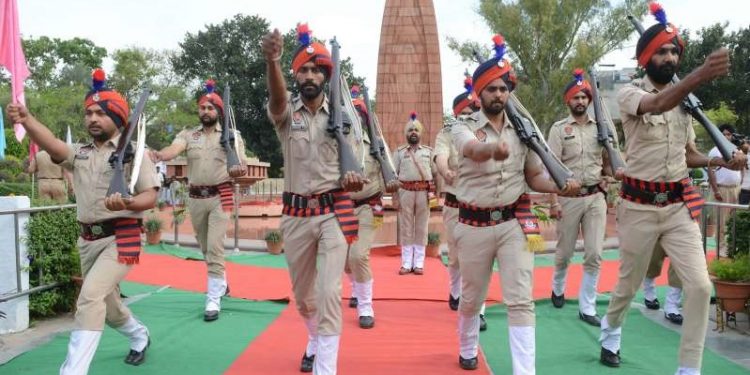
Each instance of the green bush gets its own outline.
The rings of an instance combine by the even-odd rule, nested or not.
[[[441,244],[440,234],[436,232],[429,232],[428,235],[427,244],[429,245],[433,245],[437,246]]]
[[[735,258],[743,255],[747,255],[750,251],[750,211],[744,210],[736,210],[736,216],[734,217],[730,216],[729,220],[727,220],[725,233],[727,234],[728,254],[729,258]],[[736,225],[736,237],[734,234],[733,225]]]
[[[81,274],[78,250],[76,243],[79,233],[75,208],[42,212],[33,214],[27,225],[28,235],[27,242],[30,261],[30,286],[34,287],[57,282],[63,283],[61,287],[30,295],[30,316],[35,317],[43,317],[52,316],[62,312],[71,312],[75,304],[75,287],[71,280],[71,276]],[[43,278],[39,280],[39,269],[43,274]]]
[[[10,127],[6,127],[5,130],[6,147],[5,154],[7,159],[8,156],[12,156],[20,160],[24,160],[28,157],[29,153],[29,136],[24,137],[23,142],[19,143],[16,139],[12,124]],[[7,116],[5,124],[9,124]]]
[[[25,171],[24,165],[23,161],[11,155],[6,155],[5,159],[0,160],[0,181],[7,182],[17,182],[17,183],[30,181],[29,176]]]
[[[31,184],[29,183],[3,182],[0,182],[0,196],[11,196],[9,195],[18,196],[31,196]]]
[[[725,258],[712,261],[709,268],[711,273],[718,279],[731,282],[750,282],[750,257],[746,255],[741,255],[734,259],[727,259]]]
[[[265,236],[265,240],[272,243],[278,243],[282,241],[282,237],[280,232],[276,230],[272,230],[268,232],[267,232]]]
[[[144,227],[146,232],[149,233],[153,233],[158,232],[162,229],[163,225],[162,221],[159,217],[155,215],[152,215],[147,217],[147,218],[144,222]]]

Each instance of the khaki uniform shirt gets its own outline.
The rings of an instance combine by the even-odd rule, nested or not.
[[[458,171],[459,161],[458,153],[452,141],[451,131],[451,127],[445,127],[437,136],[436,141],[435,156],[446,156],[448,159],[448,166],[450,170]],[[443,186],[443,192],[454,194],[456,194],[456,181],[454,181],[452,186],[446,182]]]
[[[368,136],[365,132],[363,135],[364,139],[362,143],[353,145],[353,150],[358,160],[362,160],[362,156],[364,156],[363,170],[365,178],[370,179],[369,183],[365,184],[362,190],[358,192],[353,192],[349,193],[351,198],[354,200],[361,200],[372,196],[379,192],[385,191],[384,190],[385,183],[383,181],[381,169],[379,162],[370,154],[370,141]]]
[[[227,154],[220,142],[223,127],[217,123],[213,129],[205,132],[202,125],[194,128],[183,130],[177,135],[172,144],[180,146],[187,154],[187,175],[190,185],[217,185],[232,180],[227,171]],[[244,141],[238,131],[235,135],[238,139],[241,165],[246,166],[245,150]]]
[[[686,146],[688,142],[694,142],[695,135],[689,114],[679,105],[664,113],[646,113],[638,116],[638,109],[641,99],[648,94],[655,94],[659,92],[647,77],[633,81],[618,92],[618,101],[626,143],[626,175],[640,180],[672,182],[688,177],[688,170],[686,162]]]
[[[584,187],[598,184],[602,180],[603,157],[606,152],[599,142],[596,122],[590,117],[585,125],[579,125],[573,117],[569,117],[553,124],[549,131],[548,142],[550,149],[557,158],[574,173],[574,178],[581,182]]]
[[[39,151],[29,165],[32,173],[36,173],[37,178],[42,179],[63,179],[63,171],[61,166],[52,161],[50,155],[45,151]]]
[[[105,143],[98,149],[94,143],[83,145],[68,145],[68,158],[62,162],[61,166],[73,172],[77,210],[77,220],[88,224],[116,218],[142,218],[142,212],[138,212],[126,210],[118,211],[110,211],[104,206],[104,201],[111,182],[114,170],[109,162],[110,155],[116,150],[120,136],[118,135]],[[155,166],[148,156],[144,154],[135,188],[134,195],[152,189],[158,189],[159,185],[156,175]],[[131,175],[131,164],[125,165],[126,183]]]
[[[337,140],[330,136],[327,131],[329,116],[329,104],[326,96],[321,107],[314,114],[307,109],[299,97],[289,99],[285,112],[279,115],[273,115],[268,110],[268,117],[275,126],[277,135],[281,144],[284,161],[284,191],[306,196],[322,193],[341,188],[340,179],[341,175]]]
[[[527,163],[540,164],[538,157],[523,144],[506,116],[506,121],[499,133],[492,126],[484,113],[480,111],[463,119],[452,128],[453,142],[459,155],[458,182],[456,188],[457,199],[461,202],[479,207],[487,208],[510,205],[516,201],[527,189],[527,184],[525,178],[525,167]],[[477,162],[463,156],[463,148],[471,141],[477,141],[488,143],[505,142],[509,147],[509,157],[501,162],[492,159],[482,162]]]
[[[433,155],[433,151],[430,147],[420,144],[417,151],[414,152],[414,159],[410,154],[408,145],[401,145],[394,154],[393,161],[399,181],[428,181],[433,180],[433,166],[432,161]],[[416,158],[418,164],[414,163]]]

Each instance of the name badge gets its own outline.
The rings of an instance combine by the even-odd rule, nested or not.
[[[575,137],[575,135],[568,135],[570,136],[566,136],[565,135],[564,140],[568,140],[576,138]]]
[[[295,112],[292,117],[292,119],[291,130],[296,131],[303,131],[307,129],[307,127],[303,120],[302,116],[299,112]]]

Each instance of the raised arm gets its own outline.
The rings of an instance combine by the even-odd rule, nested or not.
[[[262,50],[266,60],[267,72],[267,82],[269,93],[269,111],[271,115],[278,116],[284,113],[286,109],[287,103],[286,84],[281,67],[280,60],[283,54],[283,39],[278,29],[274,29],[274,31],[264,36],[262,40]]]
[[[68,146],[64,141],[57,139],[53,133],[44,125],[28,112],[27,108],[18,104],[10,104],[5,108],[12,123],[19,123],[23,125],[32,141],[39,145],[40,148],[48,152],[54,162],[59,163],[67,159],[70,152]]]

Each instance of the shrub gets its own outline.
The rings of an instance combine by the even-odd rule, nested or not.
[[[282,241],[282,237],[281,234],[282,233],[277,230],[272,230],[268,232],[267,232],[265,236],[265,240],[272,243],[278,243]]]
[[[736,216],[731,217],[727,221],[725,233],[727,234],[728,254],[729,258],[735,258],[743,255],[747,256],[750,250],[750,211],[744,210],[736,210]],[[732,229],[734,224],[736,227],[736,237]]]
[[[81,274],[78,250],[76,245],[79,232],[75,209],[64,209],[36,213],[32,215],[27,225],[28,236],[27,241],[30,264],[29,274],[31,287],[60,282],[62,286],[47,291],[31,294],[29,298],[30,304],[30,313],[32,317],[45,317],[55,315],[59,313],[72,311],[75,304],[76,294],[75,286],[71,281],[72,276]],[[40,269],[43,273],[42,280],[38,279]]]
[[[4,182],[0,182],[0,196],[31,196],[31,184],[29,183]]]
[[[437,246],[441,244],[440,234],[436,232],[429,232],[428,235],[427,244]]]
[[[145,221],[144,222],[144,228],[147,233],[153,233],[161,231],[161,230],[163,226],[163,222],[158,216],[154,215],[149,215]]]
[[[716,278],[724,281],[735,282],[750,282],[750,257],[747,255],[742,255],[734,259],[717,259],[711,262],[709,269],[712,274],[716,276]]]

